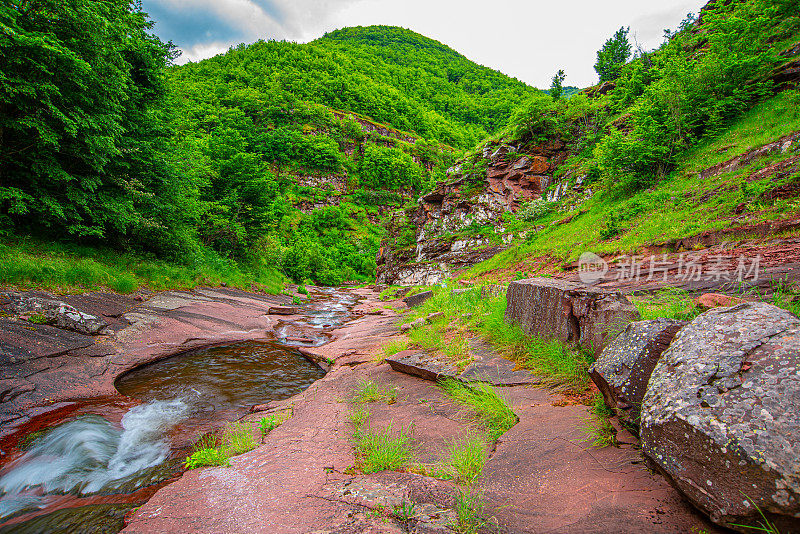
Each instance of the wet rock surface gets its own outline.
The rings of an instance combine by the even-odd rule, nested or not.
[[[267,414],[288,411],[293,417],[271,432],[260,447],[232,459],[230,468],[206,468],[186,472],[176,481],[158,490],[147,503],[126,516],[126,532],[254,532],[277,533],[448,532],[456,518],[453,508],[457,489],[453,482],[412,473],[390,472],[361,475],[351,469],[354,464],[349,398],[364,379],[397,389],[396,403],[370,403],[371,426],[410,429],[417,458],[422,465],[439,465],[453,440],[475,430],[474,414],[456,404],[431,382],[393,371],[387,363],[375,363],[385,343],[399,336],[397,312],[386,309],[379,316],[369,313],[383,307],[374,291],[353,290],[366,299],[354,308],[347,324],[324,330],[329,343],[300,349],[308,358],[330,365],[330,372],[296,397],[264,404],[246,418],[254,424]],[[593,450],[585,445],[580,427],[588,412],[584,406],[565,405],[548,391],[529,386],[531,377],[478,341],[469,343],[473,361],[459,377],[496,383],[521,420],[497,442],[477,487],[486,494],[488,525],[502,532],[606,533],[610,531],[671,533],[695,530],[718,532],[681,499],[663,479],[644,470],[636,453],[628,447]],[[59,365],[30,375],[36,388],[23,396],[25,404],[3,403],[4,409],[35,407],[19,412],[27,417],[70,404],[44,400],[95,396],[124,371],[192,347],[255,338],[287,324],[265,315],[271,306],[286,305],[289,297],[255,295],[228,289],[199,289],[191,292],[162,292],[124,312],[118,319],[131,322],[107,343],[115,350],[110,356],[75,356],[75,351],[99,346],[93,344],[48,358]],[[414,503],[414,513],[407,523],[386,509],[406,500]],[[322,326],[331,323],[323,314],[297,319]]]
[[[261,295],[228,288],[199,288],[192,291],[168,291],[156,294],[141,302],[126,296],[107,297],[102,292],[56,298],[102,318],[108,323],[113,336],[90,336],[51,326],[22,321],[13,316],[0,319],[0,357],[4,364],[0,368],[3,394],[0,398],[0,439],[13,433],[17,427],[29,420],[33,409],[65,401],[118,395],[113,382],[119,375],[138,366],[195,348],[219,343],[260,338],[273,330],[277,320],[266,315],[270,307],[287,304],[289,297],[282,295]],[[46,298],[47,294],[31,292],[30,297]]]
[[[800,476],[797,460],[800,455],[800,346],[800,319],[788,312],[764,303],[745,303],[733,307],[712,309],[698,317],[678,333],[654,370],[642,405],[641,432],[643,450],[689,499],[719,524],[757,524],[761,518],[753,503],[785,532],[795,532],[800,521]]]
[[[677,332],[687,323],[683,321],[662,318],[654,320],[633,322],[607,347],[603,351],[600,357],[589,369],[590,376],[601,392],[607,405],[615,410],[621,422],[635,426],[639,425],[641,407],[650,377],[661,355],[667,348]]]
[[[591,288],[584,285],[553,278],[532,278],[511,282],[508,287],[505,321],[517,324],[527,333],[545,339],[555,339],[592,349],[596,356],[631,322],[639,319],[639,312],[621,293]]]

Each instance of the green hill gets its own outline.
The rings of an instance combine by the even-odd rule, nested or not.
[[[471,148],[488,134],[505,125],[512,110],[522,97],[537,92],[534,88],[501,73],[474,63],[443,44],[408,30],[387,25],[338,29],[308,44],[279,41],[260,41],[248,46],[239,46],[220,56],[174,69],[171,77],[180,85],[185,83],[222,90],[225,97],[245,88],[264,97],[274,107],[300,100],[358,113],[400,129],[459,148]]]

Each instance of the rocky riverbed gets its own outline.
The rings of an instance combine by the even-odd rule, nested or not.
[[[0,408],[3,418],[3,451],[13,450],[31,432],[92,411],[92,404],[101,404],[112,422],[118,421],[137,403],[116,393],[115,379],[134,368],[193,348],[267,337],[285,341],[290,337],[306,357],[323,365],[328,373],[298,395],[260,405],[243,419],[254,421],[268,414],[291,410],[293,416],[269,434],[258,448],[233,458],[230,467],[211,467],[184,472],[139,491],[119,513],[112,494],[90,504],[124,515],[124,532],[257,532],[274,533],[447,532],[456,519],[456,484],[419,473],[390,471],[365,475],[355,471],[349,399],[357,385],[366,379],[397,390],[396,402],[371,405],[372,426],[400,425],[411,428],[417,460],[433,466],[453,440],[470,432],[473,421],[431,381],[394,370],[381,358],[383,345],[401,336],[398,317],[405,305],[401,300],[384,304],[370,287],[336,294],[320,292],[294,315],[270,315],[270,308],[289,305],[292,297],[259,295],[222,288],[154,294],[137,299],[110,295],[62,297],[84,313],[99,316],[108,323],[107,334],[81,338],[59,327],[58,332],[10,317],[3,318],[2,341],[9,387]],[[596,449],[584,442],[587,408],[532,384],[521,372],[482,343],[471,344],[473,363],[470,376],[495,384],[520,419],[492,448],[483,476],[476,485],[484,496],[487,525],[504,532],[720,532],[660,475],[647,469],[636,437],[619,427],[619,446]],[[404,522],[386,511],[402,503],[414,503],[414,516]],[[184,428],[171,439],[189,441],[209,428]],[[129,514],[130,501],[145,504]],[[63,499],[61,509],[81,504]],[[31,335],[15,334],[29,326]],[[59,351],[69,341],[76,346]],[[353,297],[343,304],[342,293]],[[339,313],[341,324],[331,319]],[[16,528],[7,521],[5,530]],[[314,336],[326,338],[321,345]]]

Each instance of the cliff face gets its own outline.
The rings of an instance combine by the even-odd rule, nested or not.
[[[569,149],[561,139],[552,139],[540,144],[496,143],[486,145],[475,160],[457,165],[448,171],[448,179],[420,198],[415,209],[395,213],[388,226],[388,232],[377,258],[377,279],[379,283],[404,285],[437,283],[456,271],[487,259],[505,248],[515,239],[525,238],[519,233],[507,232],[502,214],[516,212],[527,202],[540,199],[550,202],[560,200],[568,191],[584,195],[583,178],[568,175],[554,179],[555,170],[568,158]]]

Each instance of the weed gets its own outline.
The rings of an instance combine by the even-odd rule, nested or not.
[[[586,349],[575,348],[556,340],[544,340],[528,335],[517,326],[506,322],[505,317],[506,300],[500,298],[493,301],[477,330],[494,345],[497,350],[533,372],[542,384],[560,390],[584,391],[588,388],[589,377],[587,372],[590,362]]]
[[[743,494],[748,501],[754,506],[763,520],[759,522],[759,526],[753,526],[741,524],[730,524],[730,526],[749,529],[760,532],[764,532],[770,534],[781,534],[776,525],[769,520],[761,509],[750,497],[745,494]]]
[[[230,464],[228,456],[221,450],[214,448],[203,448],[193,452],[193,453],[185,459],[185,467],[188,469],[193,469],[206,466],[229,466]]]
[[[701,310],[695,305],[694,300],[690,293],[684,290],[673,288],[667,288],[645,295],[634,295],[631,300],[641,315],[641,320],[649,320],[663,317],[667,318],[690,321],[700,314]]]
[[[399,520],[403,522],[407,522],[411,520],[416,515],[415,506],[413,502],[408,501],[404,498],[401,502],[393,507],[392,515]]]
[[[800,292],[796,286],[791,286],[782,280],[773,281],[773,304],[796,315],[800,315]]]
[[[261,434],[261,442],[263,443],[268,433],[275,428],[280,424],[275,416],[273,415],[267,417],[261,418],[259,422],[259,427]]]
[[[464,484],[470,485],[482,474],[487,458],[487,450],[488,444],[485,436],[481,434],[467,435],[458,440],[452,442],[449,447],[447,461],[448,465],[454,469],[457,480]]]
[[[453,379],[446,379],[438,384],[444,392],[460,404],[470,407],[476,412],[479,420],[486,429],[490,440],[494,441],[517,423],[518,419],[505,400],[499,396],[493,387],[485,383],[475,382],[468,385]]]
[[[394,355],[407,349],[409,345],[409,341],[406,339],[397,339],[389,342],[383,346],[383,351],[384,357],[390,357]]]
[[[396,402],[397,394],[396,388],[390,388],[386,386],[377,385],[373,380],[362,380],[359,384],[353,399],[355,403],[365,403],[383,400],[388,404],[392,404]]]
[[[47,318],[42,314],[32,314],[26,319],[30,322],[36,324],[46,324],[47,322]]]
[[[481,517],[484,512],[483,495],[475,489],[467,489],[459,492],[456,496],[456,504],[455,508],[456,514],[456,523],[450,527],[458,534],[476,534],[489,523]]]
[[[396,470],[405,467],[415,457],[411,445],[410,428],[402,429],[395,433],[390,423],[384,431],[377,431],[370,428],[364,429],[358,428],[354,436],[356,448],[356,455],[358,459],[358,464],[363,473],[367,474],[385,470]]]
[[[295,295],[293,295],[292,298],[292,304],[296,306],[301,305],[302,305],[302,299]]]
[[[613,410],[606,405],[601,394],[595,394],[594,403],[590,411],[590,416],[584,420],[584,425],[582,428],[587,435],[583,441],[592,442],[593,446],[600,448],[617,444],[616,436],[617,432],[616,428],[612,425],[609,418],[613,415]]]
[[[244,422],[236,422],[234,423],[229,423],[223,432],[220,438],[221,445],[220,449],[229,457],[239,455],[256,448],[257,444],[253,436],[251,424]]]
[[[364,423],[366,423],[370,416],[370,412],[362,405],[359,404],[351,408],[351,410],[348,417],[351,423],[355,426],[357,431]]]

